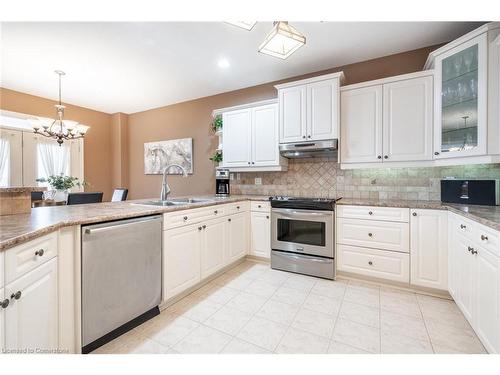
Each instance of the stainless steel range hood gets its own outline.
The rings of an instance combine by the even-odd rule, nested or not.
[[[294,143],[280,144],[279,148],[281,156],[288,158],[307,158],[330,157],[337,157],[338,143],[338,139],[331,139],[333,140],[319,141],[310,141],[306,142]]]

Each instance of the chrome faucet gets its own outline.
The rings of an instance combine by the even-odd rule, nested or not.
[[[171,190],[167,182],[167,172],[173,167],[175,167],[181,170],[183,176],[186,177],[188,176],[187,172],[185,168],[178,164],[171,164],[167,166],[166,166],[163,172],[162,186],[160,200],[162,201],[166,201],[171,191]]]

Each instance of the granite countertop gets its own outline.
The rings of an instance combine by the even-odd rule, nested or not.
[[[367,206],[392,207],[422,209],[434,209],[447,210],[478,222],[496,230],[500,231],[500,206],[463,205],[459,204],[443,203],[439,201],[426,201],[404,200],[379,200],[343,198],[336,203],[339,205],[360,205]]]
[[[210,196],[196,196],[196,198],[207,198],[214,199],[214,201],[163,207],[140,205],[141,202],[151,201],[156,199],[135,200],[120,202],[110,202],[91,204],[34,208],[29,214],[6,215],[0,217],[0,251],[49,233],[62,227],[76,225],[86,224],[142,216],[210,206],[241,201],[254,200],[259,201],[268,200],[269,196],[238,195],[221,198]],[[185,196],[176,198],[190,198]]]
[[[4,187],[0,188],[0,193],[11,193],[38,192],[46,191],[48,189],[45,187]]]

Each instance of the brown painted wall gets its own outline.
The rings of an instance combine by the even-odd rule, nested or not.
[[[216,146],[216,137],[210,134],[209,127],[211,120],[211,114],[214,109],[232,106],[276,97],[276,91],[273,86],[278,83],[339,71],[344,71],[346,78],[345,84],[350,84],[397,75],[421,70],[429,52],[440,46],[434,46],[326,70],[288,79],[194,100],[129,115],[129,141],[128,145],[129,155],[129,166],[130,198],[146,198],[159,196],[161,181],[161,175],[144,175],[143,154],[143,144],[147,142],[189,137],[193,138],[194,173],[186,179],[179,176],[170,176],[169,181],[173,195],[196,194],[209,194],[214,192],[214,166],[209,158]]]
[[[85,179],[93,185],[86,190],[99,191],[104,191],[104,200],[109,200],[111,196],[111,173],[112,167],[110,145],[111,126],[110,128],[111,115],[81,107],[71,105],[67,105],[65,114],[66,118],[74,120],[91,127],[84,139],[84,171]],[[56,103],[52,100],[15,91],[3,88],[0,88],[0,108],[5,110],[45,117],[54,117],[55,113],[54,104]]]

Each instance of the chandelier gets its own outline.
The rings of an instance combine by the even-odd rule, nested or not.
[[[60,146],[66,140],[78,139],[84,137],[89,128],[88,126],[79,123],[75,121],[64,120],[64,111],[66,107],[62,105],[61,96],[61,79],[66,73],[57,69],[55,72],[58,76],[59,80],[59,99],[58,104],[55,105],[57,116],[56,120],[45,118],[37,118],[32,124],[32,126],[34,133],[42,135],[46,137],[55,139]]]

